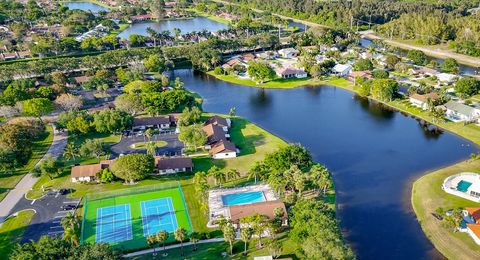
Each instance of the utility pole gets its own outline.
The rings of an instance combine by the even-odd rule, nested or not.
[[[353,15],[351,15],[350,24],[350,31],[352,31],[353,25]]]

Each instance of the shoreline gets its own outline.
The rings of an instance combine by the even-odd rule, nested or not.
[[[458,168],[463,169],[465,164],[468,166],[467,169],[472,169],[471,164],[475,165],[474,169],[480,170],[480,160],[471,161],[468,157],[452,164],[444,165],[419,174],[415,179],[409,181],[407,188],[411,188],[410,197],[410,203],[408,203],[415,214],[415,217],[422,230],[422,232],[440,254],[447,257],[458,256],[458,252],[452,254],[447,246],[452,242],[457,245],[459,239],[457,233],[445,232],[446,230],[438,225],[435,225],[433,230],[430,230],[423,218],[430,215],[427,214],[421,215],[418,203],[432,200],[436,197],[417,198],[418,188],[425,179],[435,177],[440,173]],[[399,101],[384,102],[371,97],[364,97],[374,102],[377,102],[386,106],[389,108],[412,117],[417,120],[422,120],[441,129],[473,143],[478,149],[480,146],[480,127],[471,131],[461,132],[456,131],[455,128],[466,128],[470,125],[457,125],[452,122],[437,123],[433,121],[431,116],[426,111],[421,111],[414,113],[405,108],[400,106]],[[353,87],[353,83],[348,84],[340,84],[331,81],[327,83],[316,85],[329,85],[347,90],[355,94],[360,95]],[[467,234],[467,240],[464,244],[458,245],[464,249],[462,253],[468,252],[471,253],[478,250],[478,248],[474,249],[471,248],[471,243],[475,243]],[[443,233],[440,238],[447,238],[445,243],[441,244],[436,238],[432,238],[432,233]],[[435,188],[439,189],[440,185],[434,185],[430,182],[426,182],[426,188]],[[224,80],[214,75],[212,71],[206,74],[213,76],[219,80]],[[305,87],[309,87],[307,85],[290,87],[290,88]],[[242,85],[242,83],[225,81],[232,83]],[[266,88],[259,86],[246,86],[249,87]],[[459,198],[467,203],[469,201]],[[469,247],[472,252],[467,251]],[[420,200],[417,204],[416,200]]]

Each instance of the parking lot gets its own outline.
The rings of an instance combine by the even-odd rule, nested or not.
[[[34,209],[36,212],[30,224],[27,228],[22,238],[21,243],[29,242],[31,239],[38,240],[42,235],[55,236],[63,236],[63,228],[61,225],[61,220],[69,213],[73,213],[80,201],[80,198],[66,198],[67,192],[62,193],[55,190],[51,190],[44,197],[34,200],[30,200],[23,198],[15,207],[13,212],[16,212],[27,209]]]
[[[172,156],[181,155],[182,150],[184,147],[184,143],[178,140],[178,135],[173,131],[163,131],[148,138],[142,132],[138,133],[134,133],[130,132],[128,134],[124,134],[120,142],[112,146],[111,147],[111,152],[114,157],[117,157],[122,154],[140,153],[144,153],[147,151],[145,150],[136,149],[132,148],[133,144],[141,142],[156,141],[165,141],[167,145],[156,149],[156,155],[162,156],[163,155]]]

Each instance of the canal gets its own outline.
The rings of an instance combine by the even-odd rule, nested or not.
[[[196,92],[204,98],[204,111],[227,114],[231,107],[235,107],[238,115],[246,118],[289,142],[300,143],[311,151],[316,161],[325,165],[332,171],[337,192],[338,213],[342,229],[348,241],[353,247],[359,259],[421,259],[441,257],[423,233],[416,219],[410,203],[410,188],[413,181],[427,171],[451,164],[467,158],[469,154],[478,150],[473,144],[450,133],[433,133],[428,131],[415,119],[363,98],[343,89],[330,86],[308,87],[293,89],[260,89],[237,85],[217,80],[210,76],[194,73],[190,70],[179,70],[174,73],[184,80],[186,88]]]

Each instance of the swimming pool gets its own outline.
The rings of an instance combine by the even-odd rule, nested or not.
[[[467,192],[468,188],[472,185],[472,183],[467,181],[461,180],[457,185],[457,190],[463,192]]]
[[[265,197],[262,191],[256,191],[254,192],[235,193],[226,195],[222,195],[222,201],[225,206],[239,205],[265,201]]]

